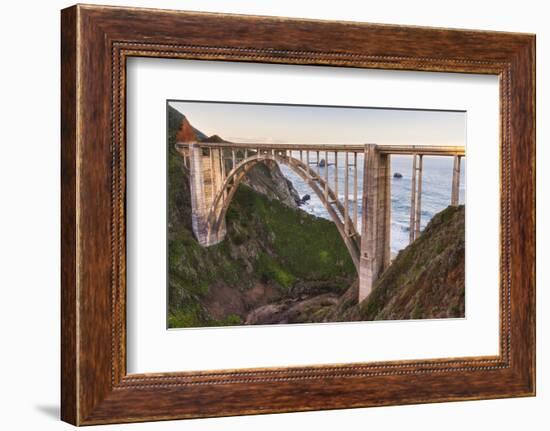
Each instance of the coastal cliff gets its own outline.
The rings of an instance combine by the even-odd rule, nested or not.
[[[251,170],[244,184],[239,187],[226,215],[227,235],[223,242],[210,247],[201,247],[192,234],[189,172],[183,164],[181,156],[175,149],[176,135],[179,142],[212,139],[191,126],[182,114],[169,107],[168,168],[169,193],[168,220],[169,261],[168,265],[169,327],[219,326],[254,322],[247,318],[256,308],[276,303],[298,302],[317,295],[331,293],[336,301],[355,279],[355,268],[334,224],[329,221],[312,216],[297,208],[295,191],[291,184],[285,179],[276,163],[260,164]]]

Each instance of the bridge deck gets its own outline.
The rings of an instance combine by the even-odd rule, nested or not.
[[[365,145],[357,145],[308,144],[276,144],[254,143],[231,143],[227,142],[219,143],[197,142],[200,147],[220,149],[222,148],[243,149],[257,150],[257,149],[273,151],[318,151],[341,152],[357,152],[362,153],[365,149]],[[421,155],[448,156],[465,156],[465,146],[429,146],[407,145],[377,145],[377,149],[381,154],[404,155],[412,155],[417,154]],[[177,143],[178,147],[183,148],[190,144],[185,143]]]

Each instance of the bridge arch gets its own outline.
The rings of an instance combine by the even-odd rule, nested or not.
[[[226,213],[236,191],[246,175],[254,166],[269,160],[287,166],[305,181],[313,192],[317,195],[329,214],[345,244],[356,268],[359,273],[360,253],[360,237],[354,224],[348,214],[346,223],[346,212],[333,189],[329,186],[328,182],[307,165],[298,159],[287,155],[269,152],[264,154],[258,153],[242,160],[229,171],[221,187],[214,198],[206,219],[207,238],[219,236],[220,229],[225,229],[225,219]]]

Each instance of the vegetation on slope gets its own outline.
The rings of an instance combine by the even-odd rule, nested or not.
[[[341,299],[338,305],[326,318],[343,321],[354,320],[392,320],[438,318],[465,317],[465,226],[464,222],[465,210],[464,205],[456,207],[449,207],[434,216],[418,239],[401,251],[375,284],[369,297],[359,305],[354,304],[352,299],[357,293],[357,285],[353,286]]]
[[[227,236],[221,243],[207,248],[199,245],[194,238],[191,230],[183,221],[171,220],[169,235],[169,327],[222,325],[240,323],[252,308],[264,304],[261,297],[258,301],[248,300],[247,292],[260,285],[269,286],[266,299],[280,300],[308,288],[308,281],[328,291],[344,293],[355,276],[355,269],[347,251],[333,223],[310,215],[298,209],[292,209],[275,200],[271,200],[246,186],[241,185],[227,214]],[[214,308],[218,308],[222,301],[225,309],[220,315],[212,315],[208,305],[213,302]]]

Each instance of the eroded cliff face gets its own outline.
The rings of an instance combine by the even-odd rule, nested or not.
[[[271,199],[275,199],[292,208],[297,208],[302,200],[294,187],[291,181],[285,178],[276,162],[268,160],[254,166],[247,174],[244,181],[247,185],[257,192],[261,193]]]

